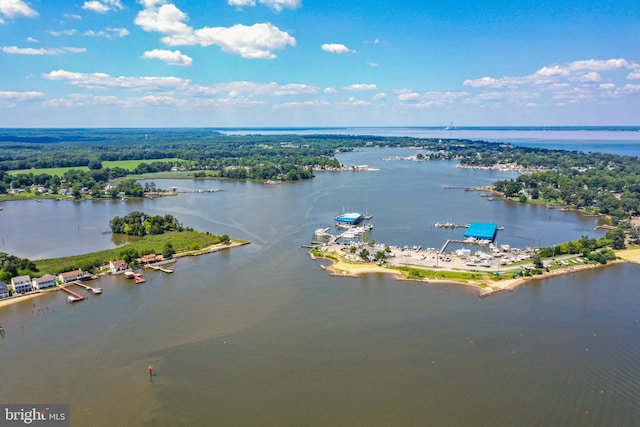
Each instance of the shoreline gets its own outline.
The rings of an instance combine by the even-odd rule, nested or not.
[[[219,243],[199,250],[189,251],[174,254],[173,259],[185,257],[203,255],[220,251],[225,249],[229,249],[250,244],[250,241],[233,241],[228,244]],[[43,295],[46,295],[50,293],[59,291],[60,287],[44,290],[40,290],[24,295],[14,296],[0,300],[0,309],[17,303],[31,300]]]
[[[319,257],[332,263],[328,266],[320,265],[321,269],[329,271],[331,277],[346,277],[357,278],[364,274],[376,273],[381,274],[393,274],[397,280],[427,284],[448,284],[464,286],[476,289],[480,298],[503,292],[510,292],[520,286],[529,282],[551,278],[583,271],[606,267],[610,265],[618,264],[627,262],[640,264],[640,249],[630,250],[637,259],[633,259],[629,256],[625,256],[625,251],[617,251],[616,256],[620,253],[619,258],[604,264],[595,263],[591,264],[573,265],[559,268],[533,276],[526,276],[491,282],[486,275],[483,279],[477,280],[433,279],[408,279],[401,271],[372,264],[358,263],[353,263],[342,260],[336,260],[326,257]],[[309,252],[310,257],[315,260],[316,256]]]

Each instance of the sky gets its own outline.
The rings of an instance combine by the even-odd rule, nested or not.
[[[302,127],[373,126],[519,126],[640,125],[640,1],[540,0],[536,1],[502,0],[350,0],[0,0],[0,127]]]

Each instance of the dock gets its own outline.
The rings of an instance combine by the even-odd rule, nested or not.
[[[160,266],[151,264],[147,264],[148,267],[154,270],[161,271],[165,273],[173,273],[174,271],[173,269]]]
[[[71,281],[73,282],[69,282],[66,286],[72,285],[76,285],[81,287],[87,290],[92,292],[92,293],[97,295],[102,293],[102,288],[95,288],[87,285],[79,281]]]
[[[79,294],[69,289],[65,286],[61,285],[60,289],[72,295],[68,297],[68,301],[71,302],[75,302],[84,300],[86,297]]]

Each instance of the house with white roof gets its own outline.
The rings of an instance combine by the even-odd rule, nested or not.
[[[57,280],[55,276],[51,274],[45,274],[45,275],[39,278],[33,278],[32,280],[32,284],[35,289],[43,289],[56,286],[57,284]]]
[[[28,292],[32,292],[34,290],[31,279],[29,275],[25,275],[21,276],[18,276],[11,278],[11,284],[10,282],[11,289],[14,295]]]

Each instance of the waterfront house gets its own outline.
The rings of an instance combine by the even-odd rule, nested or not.
[[[10,295],[9,291],[9,287],[6,283],[2,282],[0,282],[0,299],[8,298]]]
[[[129,269],[129,267],[127,263],[123,260],[117,260],[115,261],[110,261],[109,265],[111,274],[120,274]]]
[[[14,295],[33,291],[34,290],[30,276],[26,275],[21,276],[11,277],[11,289]]]
[[[76,270],[62,273],[59,275],[59,279],[63,284],[71,282],[77,280],[81,280],[84,276],[84,272],[80,269]]]
[[[39,278],[33,278],[32,280],[32,284],[35,289],[43,289],[56,286],[57,284],[57,280],[55,276],[51,274],[45,274],[45,275]]]

